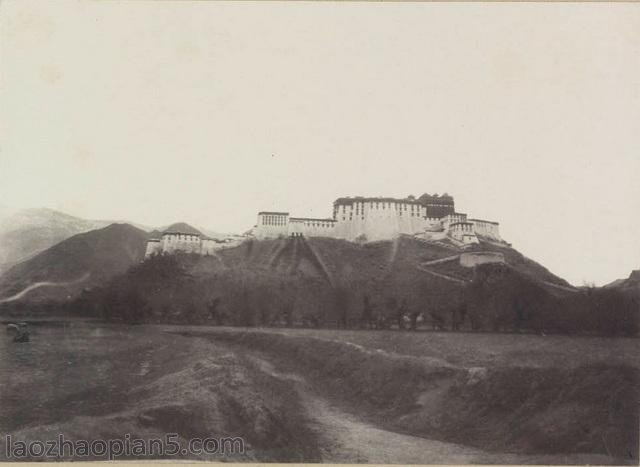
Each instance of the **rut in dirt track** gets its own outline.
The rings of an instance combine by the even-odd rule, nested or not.
[[[302,376],[296,374],[278,372],[272,364],[260,357],[251,357],[260,370],[276,378],[289,381],[295,387],[309,419],[309,427],[318,437],[318,445],[323,462],[338,463],[371,463],[418,464],[431,463],[466,464],[498,461],[495,457],[473,448],[423,438],[381,429],[360,420],[355,416],[333,406],[325,399],[315,394],[312,388]]]

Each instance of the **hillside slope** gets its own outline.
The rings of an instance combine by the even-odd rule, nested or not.
[[[525,257],[515,249],[484,242],[464,250],[445,242],[425,242],[406,236],[402,236],[392,241],[373,242],[362,245],[330,238],[288,239],[249,241],[239,247],[218,253],[222,263],[269,269],[276,272],[289,274],[300,273],[324,278],[333,286],[345,285],[349,286],[356,277],[368,282],[377,283],[376,288],[381,291],[387,285],[392,285],[394,289],[407,288],[413,291],[422,283],[425,276],[424,265],[444,261],[437,265],[429,266],[429,270],[454,278],[472,280],[474,269],[462,267],[458,259],[460,253],[485,251],[502,253],[508,266],[524,277],[543,286],[571,287],[565,280],[553,274],[541,265]],[[445,279],[436,281],[441,286],[449,282]]]
[[[474,250],[493,251],[502,253],[505,257],[507,263],[515,269],[524,274],[539,281],[553,284],[565,287],[574,288],[567,281],[550,272],[546,267],[527,257],[515,249],[506,245],[501,245],[491,242],[481,241],[480,245],[474,247]]]
[[[393,241],[376,242],[362,245],[329,238],[295,238],[264,240],[249,240],[237,247],[218,251],[214,256],[176,255],[154,257],[133,268],[90,298],[81,308],[89,307],[107,319],[147,322],[209,323],[245,325],[301,325],[313,327],[369,327],[384,328],[399,326],[402,314],[407,317],[422,315],[426,324],[457,329],[462,322],[474,329],[516,329],[525,321],[535,323],[529,316],[542,316],[539,311],[558,300],[556,289],[547,284],[564,284],[562,280],[515,252],[505,255],[507,265],[484,265],[475,269],[461,266],[457,256],[463,251],[447,243],[427,243],[411,238],[401,237]],[[513,307],[519,310],[516,318]],[[564,295],[574,293],[561,290]]]
[[[414,267],[429,261],[451,258],[464,252],[487,251],[496,251],[504,254],[507,263],[520,272],[535,279],[562,285],[569,285],[565,280],[553,274],[541,265],[525,257],[515,249],[505,246],[504,247],[485,242],[463,250],[445,242],[425,242],[406,236],[402,236],[392,241],[373,242],[361,245],[347,241],[328,238],[317,238],[301,239],[297,248],[295,239],[259,240],[247,241],[238,248],[225,251],[221,257],[226,260],[247,265],[267,265],[281,270],[292,266],[291,260],[297,261],[302,250],[300,245],[304,243],[319,255],[334,275],[349,274],[352,269],[366,270],[371,274],[377,274],[382,270],[389,272],[390,268],[402,265]]]
[[[633,270],[627,279],[620,279],[613,282],[604,287],[615,289],[640,297],[640,270]]]
[[[105,227],[109,222],[83,219],[50,209],[42,208],[38,209],[25,209],[10,213],[0,217],[0,273],[13,265],[30,258],[42,251],[74,235],[95,229]]]
[[[84,288],[101,285],[115,275],[123,273],[132,265],[139,262],[144,258],[147,236],[146,232],[127,224],[113,224],[106,227],[73,236],[40,253],[28,260],[13,266],[0,277],[0,297],[7,298],[41,282],[66,283],[62,286],[45,286],[32,290],[25,297],[31,300],[61,300],[74,297]]]

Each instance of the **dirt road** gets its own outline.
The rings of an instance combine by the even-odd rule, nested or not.
[[[316,393],[308,382],[301,375],[279,371],[272,363],[255,354],[249,357],[256,363],[258,368],[269,375],[290,383],[295,388],[305,410],[310,428],[317,437],[318,446],[323,462],[332,463],[420,464],[454,464],[529,463],[558,463],[558,456],[526,456],[506,453],[502,454],[495,454],[456,444],[437,441],[395,432],[376,427],[352,414],[343,411]],[[606,463],[607,459],[603,457],[600,461]]]

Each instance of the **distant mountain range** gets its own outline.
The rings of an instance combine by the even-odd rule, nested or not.
[[[0,274],[14,265],[30,258],[56,244],[74,235],[107,226],[112,222],[96,220],[88,220],[76,217],[54,210],[43,208],[27,209],[12,212],[7,209],[0,210]]]

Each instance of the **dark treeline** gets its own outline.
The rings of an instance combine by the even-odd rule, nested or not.
[[[466,289],[469,325],[472,329],[500,331],[519,331],[541,333],[582,334],[616,336],[638,336],[640,312],[640,304],[637,297],[612,288],[599,288],[591,287],[569,291],[555,293],[504,265],[484,265],[476,268],[474,279]]]
[[[66,307],[74,313],[98,317],[110,321],[132,323],[171,323],[246,326],[266,326],[416,330],[423,328],[442,330],[578,334],[616,336],[637,336],[640,312],[638,298],[615,289],[601,288],[587,288],[574,292],[553,293],[538,283],[505,265],[484,265],[476,267],[472,282],[467,286],[425,283],[409,283],[403,278],[383,277],[378,281],[359,279],[356,273],[339,283],[330,284],[325,278],[293,273],[279,273],[271,269],[244,266],[218,267],[215,259],[188,255],[169,255],[154,257],[134,267],[102,288],[86,291]]]

